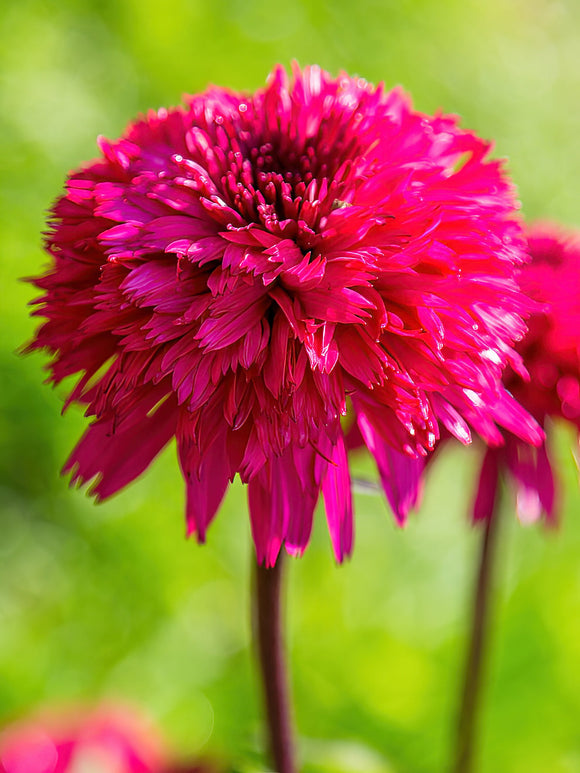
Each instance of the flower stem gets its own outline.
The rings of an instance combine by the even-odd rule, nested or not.
[[[296,767],[292,737],[292,724],[289,703],[289,694],[282,624],[282,611],[281,606],[283,561],[281,553],[274,567],[269,569],[257,564],[255,576],[255,588],[254,623],[259,661],[263,684],[271,756],[277,773],[296,773]]]
[[[488,624],[490,599],[493,583],[493,566],[499,518],[498,496],[492,513],[485,523],[481,543],[480,557],[474,597],[470,639],[466,659],[461,700],[458,718],[454,765],[451,769],[456,773],[470,773],[474,770],[476,733],[481,697],[482,680],[485,656],[485,649]]]

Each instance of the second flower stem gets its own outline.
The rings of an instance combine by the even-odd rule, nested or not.
[[[276,773],[297,773],[292,735],[292,723],[290,707],[282,618],[283,559],[281,553],[274,567],[268,568],[256,565],[255,585],[254,626],[263,685],[271,754]]]
[[[458,722],[454,764],[452,770],[456,773],[473,773],[475,760],[475,745],[478,717],[480,704],[486,640],[488,628],[490,598],[493,585],[493,568],[499,518],[499,505],[497,496],[493,512],[483,526],[479,565],[475,589],[470,639],[466,660]]]

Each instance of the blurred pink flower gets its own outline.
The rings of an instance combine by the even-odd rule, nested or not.
[[[108,773],[163,773],[167,762],[167,756],[157,735],[150,725],[136,711],[115,706],[89,711],[81,709],[48,713],[13,724],[0,733],[0,773],[78,773],[102,771]]]
[[[317,67],[295,68],[292,80],[278,67],[265,88],[250,96],[215,88],[187,99],[185,107],[151,112],[131,125],[119,141],[100,140],[102,156],[69,176],[66,193],[54,206],[47,246],[53,265],[35,284],[44,291],[35,313],[46,318],[30,348],[52,352],[51,382],[82,373],[67,402],[81,402],[94,420],[66,464],[74,483],[96,480],[91,491],[99,498],[109,497],[139,475],[174,435],[186,484],[188,531],[202,541],[227,487],[237,473],[248,488],[251,523],[259,561],[272,566],[283,544],[290,554],[302,554],[309,541],[315,504],[322,490],[335,557],[340,561],[352,550],[353,522],[349,473],[341,420],[351,404],[364,441],[376,459],[387,494],[397,483],[400,455],[418,459],[435,446],[442,424],[465,444],[471,441],[469,424],[489,442],[502,442],[496,422],[532,442],[540,443],[542,432],[500,384],[503,367],[522,368],[512,346],[524,333],[528,301],[519,291],[515,269],[526,258],[513,191],[500,163],[488,160],[490,145],[459,127],[454,116],[418,114],[400,89],[388,93],[342,73],[336,80]]]
[[[580,428],[580,235],[567,232],[555,225],[537,224],[530,231],[528,239],[532,261],[522,273],[522,287],[540,306],[529,322],[529,333],[517,348],[530,375],[530,380],[524,379],[509,369],[504,379],[505,386],[545,429],[547,417],[559,417]],[[495,503],[500,473],[507,472],[514,481],[517,492],[517,514],[522,521],[534,521],[544,514],[548,520],[554,520],[556,509],[556,484],[547,441],[536,449],[510,433],[506,433],[504,448],[488,448],[483,461],[474,508],[474,519],[480,520],[491,516]]]

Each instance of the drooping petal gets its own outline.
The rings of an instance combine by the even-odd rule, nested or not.
[[[192,433],[191,418],[182,409],[177,429],[177,438],[178,456],[181,468],[186,484],[186,519],[188,536],[195,534],[200,543],[205,542],[206,532],[218,509],[226,491],[229,480],[229,471],[226,462],[226,428],[214,437],[212,442],[201,450]]]
[[[289,449],[281,456],[272,458],[248,484],[248,496],[252,529],[257,555],[258,562],[271,568],[275,563],[281,548],[284,544],[291,555],[301,555],[309,542],[312,525],[313,514],[318,497],[319,487],[314,478],[315,472],[315,453],[313,449]]]
[[[508,469],[515,481],[517,490],[516,511],[521,523],[528,523],[536,521],[544,514],[551,520],[554,514],[555,494],[555,487],[553,475],[545,444],[538,449],[525,444],[514,438],[509,438],[506,443],[505,455]]]
[[[134,422],[117,432],[115,428],[115,420],[109,418],[98,420],[90,426],[74,450],[63,468],[63,472],[72,472],[71,483],[87,483],[96,477],[97,479],[91,490],[98,499],[106,499],[124,487],[143,472],[171,439],[175,433],[177,421],[177,410],[174,398],[171,396],[153,413],[141,415],[139,422]]]
[[[493,517],[496,501],[498,494],[500,458],[504,452],[495,448],[488,448],[485,453],[480,471],[477,489],[473,507],[473,519],[475,523]]]
[[[538,490],[543,509],[546,515],[547,520],[552,523],[556,521],[556,503],[557,497],[556,482],[552,465],[549,455],[547,444],[545,443],[536,449],[536,453]]]
[[[285,545],[287,552],[292,555],[302,555],[309,542],[312,529],[314,511],[319,497],[320,483],[315,477],[316,453],[312,448],[308,446],[304,448],[294,448],[292,454],[298,481],[293,480],[293,489],[288,488],[288,495],[295,498],[291,502],[291,514],[286,536]]]
[[[257,561],[269,568],[274,566],[287,533],[290,514],[291,503],[285,495],[288,484],[286,477],[288,469],[284,463],[280,464],[276,461],[269,461],[248,483],[248,499],[253,538],[256,547]],[[290,471],[289,478],[294,477]],[[284,477],[280,479],[280,472]]]
[[[322,488],[328,525],[335,557],[339,563],[351,554],[353,546],[354,529],[353,518],[351,484],[343,434],[339,433],[329,455],[329,459],[323,479]]]
[[[357,415],[357,423],[365,443],[376,462],[383,488],[398,524],[402,526],[406,523],[407,517],[410,511],[418,506],[420,500],[422,488],[422,475],[425,465],[424,457],[413,457],[401,453],[388,445],[373,427],[364,412],[359,411]]]

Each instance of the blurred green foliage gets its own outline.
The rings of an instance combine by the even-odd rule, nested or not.
[[[0,363],[0,721],[6,722],[40,704],[117,696],[140,703],[186,755],[204,750],[237,760],[238,770],[262,770],[260,713],[249,627],[250,537],[243,489],[234,485],[202,549],[183,539],[183,487],[171,446],[140,481],[98,508],[81,492],[70,491],[57,473],[85,423],[78,412],[59,416],[65,390],[43,387],[42,355],[23,359],[15,353],[35,329],[24,308],[35,292],[18,278],[39,272],[46,261],[40,246],[46,209],[59,192],[67,170],[96,155],[95,135],[117,136],[138,111],[178,102],[182,93],[202,90],[210,82],[238,89],[256,89],[276,62],[316,62],[335,73],[342,69],[391,86],[402,82],[420,110],[460,113],[464,125],[496,140],[497,154],[507,156],[527,215],[579,225],[580,147],[580,6],[573,0],[447,0],[268,2],[264,0],[59,0],[5,0],[0,9],[0,273],[2,313]],[[321,511],[305,558],[290,562],[288,624],[297,720],[305,772],[432,773],[446,769],[478,536],[466,519],[478,449],[448,450],[434,466],[421,511],[403,532],[396,529],[381,497],[356,495],[357,543],[353,559],[340,569],[334,565]],[[562,525],[556,532],[521,527],[508,511],[503,525],[493,632],[481,742],[481,773],[572,773],[580,770],[580,546],[579,499],[571,433],[557,429],[557,469],[564,483]],[[375,477],[367,457],[354,461],[360,476]]]

